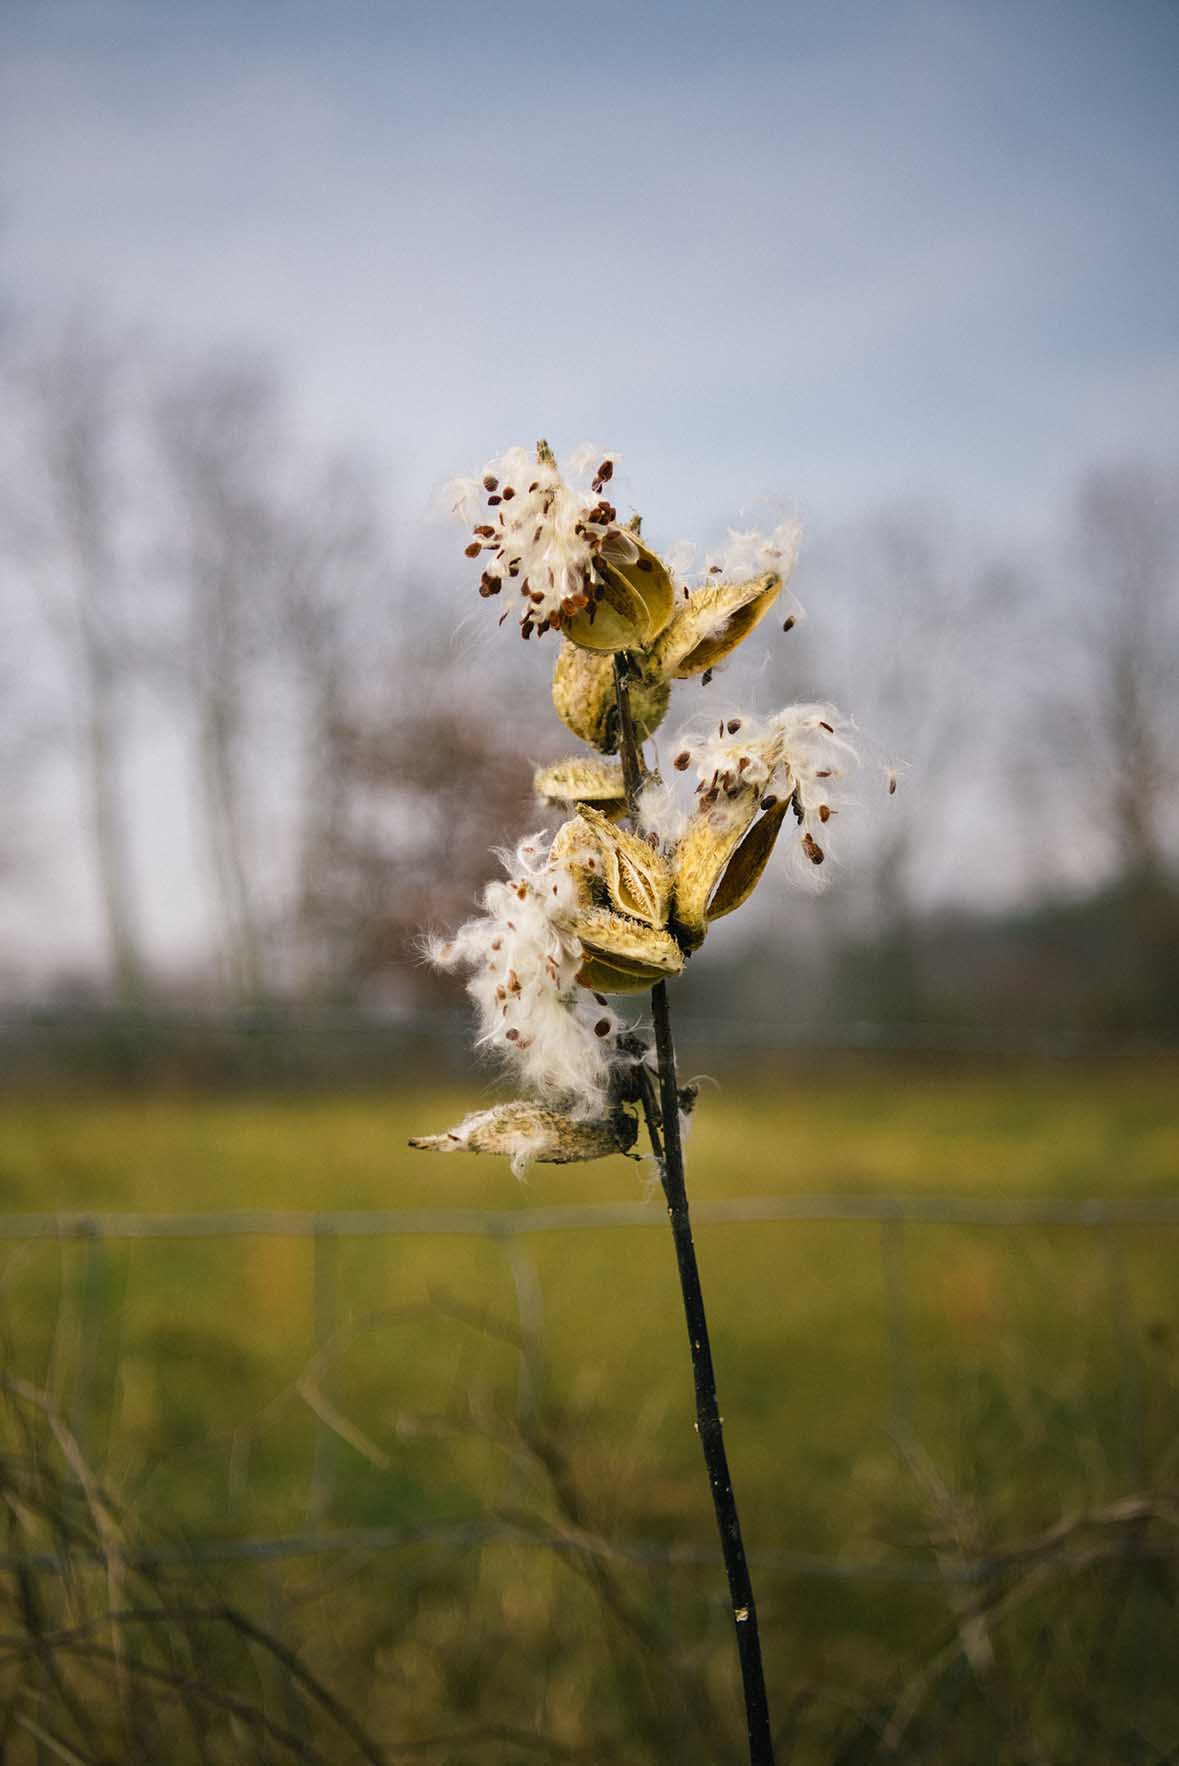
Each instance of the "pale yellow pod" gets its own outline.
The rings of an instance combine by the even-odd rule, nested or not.
[[[671,869],[662,854],[637,835],[614,826],[600,811],[583,803],[579,808],[579,817],[597,840],[603,863],[606,887],[610,902],[619,912],[652,927],[663,927],[667,921],[672,885]]]
[[[534,792],[544,803],[568,812],[583,804],[591,805],[612,819],[626,812],[625,786],[620,762],[614,759],[587,755],[562,760],[536,770],[533,781]]]
[[[610,534],[598,558],[598,570],[603,584],[600,599],[565,622],[564,629],[571,642],[590,651],[600,653],[645,649],[660,635],[671,617],[675,603],[675,589],[668,571],[658,556],[641,542],[634,531]]]
[[[568,730],[601,752],[612,755],[618,752],[620,742],[612,654],[596,653],[565,641],[558,654],[552,684],[552,698],[558,714]],[[667,711],[671,688],[664,679],[632,678],[629,688],[629,701],[637,739],[642,742],[659,727]]]
[[[737,909],[751,894],[767,864],[789,805],[789,799],[778,801],[762,813],[759,793],[750,790],[737,800],[725,802],[722,814],[707,806],[697,810],[673,854],[674,884],[672,919],[683,942],[694,948],[702,942],[709,923]]]
[[[605,886],[605,865],[596,835],[579,816],[575,815],[558,829],[549,848],[549,863],[561,863],[573,879],[579,903],[588,907],[595,898],[600,898]]]
[[[637,1119],[622,1109],[605,1118],[582,1120],[524,1100],[502,1104],[469,1117],[446,1133],[411,1138],[408,1145],[421,1151],[490,1153],[509,1157],[517,1171],[534,1162],[559,1164],[586,1161],[629,1151],[637,1136]]]
[[[756,627],[778,597],[783,585],[783,576],[773,570],[743,583],[710,583],[694,591],[686,600],[679,601],[673,618],[651,650],[644,671],[657,681],[689,678],[717,665]]]
[[[577,915],[572,928],[581,943],[584,961],[576,979],[584,985],[604,993],[625,993],[643,991],[659,980],[678,974],[683,969],[684,958],[679,946],[669,933],[603,907],[587,907]]]

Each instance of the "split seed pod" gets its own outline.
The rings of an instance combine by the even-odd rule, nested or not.
[[[710,583],[694,591],[687,600],[680,602],[674,615],[651,652],[648,671],[655,680],[687,679],[719,664],[747,637],[773,605],[783,586],[783,576],[771,570],[744,583]]]
[[[663,562],[630,531],[612,530],[597,556],[597,574],[601,587],[598,599],[566,622],[565,629],[571,642],[590,651],[600,653],[647,648],[667,626],[675,605],[675,588]]]
[[[616,827],[599,811],[588,805],[580,805],[579,817],[596,841],[602,860],[606,890],[611,905],[624,915],[655,928],[666,926],[672,886],[671,871],[661,854],[637,835]]]
[[[582,945],[583,961],[576,978],[583,986],[604,993],[644,992],[657,982],[682,972],[684,956],[676,941],[666,930],[650,926],[603,907],[587,907],[575,918],[572,929]]]
[[[726,802],[722,816],[705,807],[695,813],[674,854],[675,883],[672,916],[682,941],[692,950],[703,941],[708,924],[740,907],[757,884],[773,850],[790,800],[781,800],[760,814],[760,793],[749,790],[746,801]]]
[[[605,754],[616,754],[621,743],[615,691],[612,655],[590,651],[567,641],[558,653],[552,684],[553,703],[562,721],[574,735]],[[637,739],[642,742],[658,728],[667,712],[671,689],[666,680],[638,677],[630,685],[630,706]]]
[[[536,794],[543,802],[568,814],[580,804],[592,805],[611,819],[626,813],[625,783],[619,761],[593,756],[578,756],[538,769],[534,774],[533,786]]]
[[[447,1133],[410,1138],[410,1147],[441,1152],[481,1152],[509,1157],[517,1177],[533,1162],[558,1164],[585,1161],[629,1151],[637,1136],[637,1118],[621,1109],[604,1118],[581,1120],[528,1101],[513,1101],[470,1116]]]

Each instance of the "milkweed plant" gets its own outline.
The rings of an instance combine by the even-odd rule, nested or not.
[[[453,487],[453,508],[471,531],[465,554],[480,567],[479,590],[524,636],[555,639],[552,697],[557,713],[583,749],[535,773],[536,797],[556,827],[498,853],[507,875],[486,885],[479,912],[450,935],[426,940],[427,958],[440,969],[464,972],[478,1018],[478,1045],[500,1057],[521,1095],[410,1143],[426,1151],[504,1154],[518,1178],[534,1163],[566,1163],[631,1152],[644,1122],[671,1216],[695,1378],[697,1414],[732,1597],[751,1761],[772,1761],[772,1743],[753,1596],[726,1458],[684,1182],[682,1130],[696,1096],[677,1076],[666,989],[703,945],[710,925],[747,902],[777,851],[784,850],[797,877],[820,878],[857,750],[852,726],[828,703],[696,719],[670,745],[656,744],[676,683],[711,675],[774,611],[789,632],[800,612],[787,591],[799,539],[793,523],[769,533],[731,533],[725,550],[695,571],[690,547],[661,556],[642,537],[639,517],[623,522],[609,494],[617,456],[586,448],[560,466],[545,441],[533,452],[517,447]],[[654,1040],[630,1000],[649,991]]]

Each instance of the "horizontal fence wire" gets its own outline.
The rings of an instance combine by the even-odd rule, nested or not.
[[[336,1240],[424,1235],[482,1237],[515,1245],[514,1258],[530,1235],[665,1226],[666,1208],[655,1201],[501,1210],[437,1209],[300,1211],[256,1210],[213,1213],[75,1212],[0,1215],[0,1242],[79,1241],[91,1257],[116,1241],[212,1241],[247,1238],[311,1240],[316,1248],[317,1341],[330,1332],[334,1271],[327,1252]],[[1179,1195],[1141,1198],[1009,1199],[939,1196],[796,1195],[700,1200],[692,1205],[696,1226],[806,1221],[835,1224],[875,1224],[879,1229],[894,1424],[904,1431],[912,1381],[903,1236],[910,1227],[1074,1228],[1179,1227]],[[677,1569],[717,1563],[717,1544],[608,1540],[519,1525],[495,1515],[416,1525],[330,1528],[315,1524],[330,1496],[331,1460],[320,1431],[306,1529],[285,1534],[118,1546],[118,1555],[130,1565],[264,1563],[342,1553],[369,1553],[425,1547],[473,1549],[500,1544]],[[751,1561],[760,1572],[820,1580],[928,1584],[989,1582],[1040,1549],[1034,1541],[1028,1547],[955,1562],[894,1557],[853,1559],[775,1550],[752,1552]],[[1164,1503],[1165,1514],[1146,1499],[1132,1499],[1101,1519],[1132,1527],[1153,1516],[1179,1526],[1179,1505]],[[0,1571],[62,1574],[68,1566],[48,1552],[0,1557]],[[1126,1316],[1122,1273],[1116,1257],[1110,1266],[1110,1304],[1125,1363]],[[1062,1567],[1118,1559],[1126,1548],[1123,1539],[1055,1557]],[[1122,1367],[1123,1434],[1132,1446],[1140,1403],[1133,1377]],[[100,1304],[84,1286],[90,1329],[98,1329]],[[1176,1559],[1179,1547],[1153,1545],[1146,1555]],[[522,1309],[529,1283],[517,1280],[517,1299]],[[101,1562],[106,1554],[96,1549],[75,1554]],[[532,1394],[523,1388],[517,1402],[528,1405]]]
[[[107,1035],[150,1041],[153,1037],[228,1038],[237,1043],[309,1045],[345,1039],[398,1047],[423,1038],[452,1044],[467,1059],[470,1019],[459,1009],[426,1006],[336,1007],[276,1002],[250,1007],[121,1006],[81,1003],[61,1006],[49,1003],[0,1006],[0,1044],[16,1052],[24,1045],[62,1048]],[[1179,1055],[1179,1037],[1164,1031],[1091,1029],[1065,1025],[963,1023],[933,1019],[814,1021],[687,1012],[677,1019],[677,1040],[694,1049],[817,1054],[838,1052],[931,1055],[1026,1055],[1051,1060],[1126,1058]]]
[[[72,1550],[71,1562],[82,1559],[101,1564],[115,1556],[128,1567],[177,1566],[237,1562],[263,1563],[341,1553],[367,1553],[436,1545],[451,1548],[475,1548],[503,1544],[632,1563],[676,1568],[715,1567],[721,1563],[718,1543],[664,1544],[639,1540],[609,1540],[529,1529],[490,1518],[457,1523],[345,1528],[276,1536],[197,1540],[181,1544]],[[750,1564],[760,1571],[804,1578],[940,1585],[948,1582],[969,1585],[983,1584],[1047,1553],[1034,1544],[1029,1548],[970,1560],[934,1562],[911,1559],[851,1559],[766,1549],[750,1552]],[[0,1554],[0,1573],[26,1569],[51,1575],[66,1571],[67,1560],[48,1552],[21,1556]],[[1056,1553],[1053,1560],[1065,1567],[1122,1558],[1126,1546],[1117,1538],[1101,1549]],[[1162,1559],[1179,1559],[1179,1546],[1155,1546],[1145,1555]],[[1122,1526],[1140,1525],[1153,1511],[1131,1512],[1129,1504]]]
[[[510,1238],[544,1233],[663,1226],[666,1208],[653,1201],[503,1210],[433,1209],[312,1211],[252,1210],[215,1213],[65,1212],[0,1215],[0,1239],[197,1239],[251,1237],[312,1238],[322,1234],[356,1238],[422,1235]],[[839,1195],[802,1195],[693,1201],[693,1219],[697,1226],[796,1221],[902,1223],[920,1225],[1017,1227],[1036,1226],[1118,1227],[1179,1225],[1179,1196],[1129,1199],[1091,1198],[1073,1200]]]

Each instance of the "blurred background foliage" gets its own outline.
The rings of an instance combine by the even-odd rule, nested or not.
[[[3,654],[0,968],[9,1009],[34,1003],[147,1010],[362,1006],[374,1013],[457,1006],[462,995],[420,967],[415,943],[423,927],[454,924],[495,866],[488,852],[543,819],[530,800],[531,766],[572,748],[547,699],[554,645],[511,646],[474,596],[456,602],[462,559],[421,578],[399,566],[385,503],[363,459],[324,459],[297,437],[279,378],[248,357],[219,356],[184,365],[86,311],[4,332],[0,557],[12,594]],[[682,686],[658,746],[691,714],[819,696],[850,710],[865,733],[867,755],[839,842],[836,886],[814,902],[770,876],[750,913],[717,929],[684,989],[683,1011],[781,1025],[881,1024],[1170,1035],[1176,1027],[1179,700],[1179,511],[1174,474],[1141,462],[1094,466],[1062,514],[1058,541],[1035,555],[978,550],[943,511],[915,506],[871,513],[807,543],[795,584],[813,619],[747,648],[709,687]],[[46,930],[45,909],[68,874],[75,917]]]

